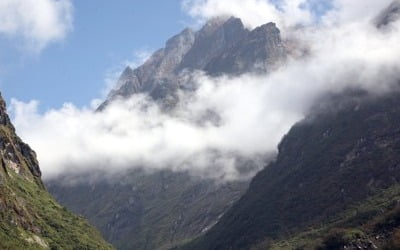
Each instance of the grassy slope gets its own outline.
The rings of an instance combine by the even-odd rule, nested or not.
[[[300,233],[278,240],[267,239],[252,248],[253,250],[270,249],[274,250],[295,249],[340,249],[347,245],[347,249],[356,248],[360,245],[364,249],[374,249],[375,246],[380,249],[400,249],[400,238],[398,238],[400,230],[400,185],[393,185],[393,186],[369,198],[362,202],[353,205],[332,219],[321,224],[307,229]]]
[[[15,130],[10,121],[6,112],[4,101],[0,98],[0,249],[88,249],[112,249],[111,245],[104,241],[98,231],[88,224],[84,219],[72,214],[56,202],[46,190],[40,178],[41,174],[35,154],[27,144],[23,143],[19,137],[15,134]]]
[[[83,219],[69,212],[55,201],[46,190],[28,181],[15,174],[11,174],[8,185],[0,187],[2,201],[10,208],[0,211],[1,222],[0,223],[0,249],[42,249],[48,247],[52,249],[113,249],[101,237],[99,233]],[[40,245],[34,239],[42,239],[44,244]]]

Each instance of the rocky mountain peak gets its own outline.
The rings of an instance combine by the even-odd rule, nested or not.
[[[222,26],[227,20],[227,18],[225,17],[214,17],[206,22],[203,26],[197,33],[197,37],[205,36],[209,36],[210,35]]]
[[[199,30],[195,32],[189,28],[184,30],[167,41],[165,47],[157,51],[141,66],[133,70],[129,68],[125,69],[117,83],[117,88],[111,92],[106,101],[99,109],[103,109],[108,103],[117,97],[128,97],[136,93],[147,93],[156,100],[161,100],[168,96],[173,96],[176,90],[188,84],[180,80],[181,74],[187,71],[201,70],[211,75],[230,74],[237,75],[247,72],[268,72],[286,58],[286,49],[280,37],[280,32],[274,23],[268,23],[251,31],[246,28],[240,18],[232,17],[218,17],[210,20]]]
[[[212,59],[205,68],[206,72],[212,75],[229,74],[237,75],[250,72],[257,73],[265,73],[278,66],[286,57],[287,53],[286,48],[280,37],[280,32],[274,23],[268,23],[258,27],[251,31],[249,31],[246,37],[225,51],[219,56]]]
[[[129,66],[127,66],[124,70],[121,76],[122,77],[128,77],[134,74],[134,70]]]
[[[127,66],[119,78],[116,84],[116,87],[110,91],[107,98],[107,102],[102,104],[98,109],[101,110],[107,105],[107,103],[117,97],[128,97],[134,93],[136,93],[140,90],[141,86],[141,84],[134,70],[129,66]]]
[[[189,28],[185,28],[182,32],[168,40],[165,47],[160,54],[161,57],[154,61],[155,64],[154,73],[155,78],[165,78],[170,76],[181,62],[184,56],[190,49],[193,45],[195,41],[195,32]]]
[[[246,35],[247,35],[248,31],[244,26],[244,25],[241,19],[239,18],[234,17],[230,17],[223,25],[223,27],[225,38],[228,41],[237,41],[237,37],[242,38]]]
[[[129,66],[127,66],[124,70],[119,78],[117,83],[117,87],[120,87],[128,81],[135,77],[135,73],[133,69]]]
[[[195,70],[202,70],[212,59],[220,54],[227,49],[231,47],[246,36],[248,32],[244,27],[240,19],[231,17],[232,18],[215,18],[207,22],[196,34],[196,39],[192,47],[184,57],[181,64],[178,68],[178,72],[184,69]]]
[[[280,30],[277,27],[275,23],[271,22],[269,23],[267,23],[255,28],[251,33],[251,34],[256,35],[256,34],[261,35],[270,36],[274,34],[280,34]]]

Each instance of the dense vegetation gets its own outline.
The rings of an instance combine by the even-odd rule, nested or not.
[[[16,134],[14,129],[6,113],[5,104],[0,96],[0,249],[94,249],[112,249],[112,247],[102,239],[101,235],[82,218],[74,215],[57,203],[45,189],[40,177],[41,173],[37,162],[35,153],[31,150],[29,146],[22,142]]]
[[[15,174],[10,174],[10,179],[7,184],[0,187],[0,203],[2,208],[0,211],[0,249],[41,249],[45,248],[56,249],[111,249],[111,247],[103,240],[98,232],[83,219],[72,214],[54,200],[46,190],[33,183],[26,180]]]
[[[265,249],[265,245],[274,250],[285,249],[342,249],[345,247],[348,249],[400,249],[400,240],[399,236],[400,220],[400,185],[395,185],[376,194],[366,200],[351,206],[331,219],[320,225],[316,225],[307,229],[303,232],[296,234],[284,239],[279,239],[275,241],[267,239],[252,248],[254,249]]]

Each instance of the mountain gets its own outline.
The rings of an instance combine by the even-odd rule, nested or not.
[[[145,250],[166,249],[188,241],[208,231],[245,191],[248,185],[248,180],[222,183],[193,176],[184,172],[157,171],[149,173],[139,169],[122,173],[118,176],[87,181],[95,172],[81,178],[86,181],[68,185],[75,177],[67,175],[47,182],[46,185],[59,202],[75,212],[83,215],[101,231],[104,237],[119,249],[141,249]],[[117,98],[128,98],[138,93],[147,94],[164,107],[164,112],[169,112],[179,100],[177,90],[190,91],[192,84],[190,75],[192,71],[200,70],[210,75],[219,75],[223,74],[238,75],[245,73],[265,73],[279,66],[285,59],[287,54],[285,44],[281,39],[279,30],[274,23],[265,24],[253,30],[248,30],[238,18],[214,18],[197,31],[187,29],[168,40],[164,48],[157,51],[142,65],[135,69],[127,67],[119,78],[117,86],[109,95],[106,101],[98,108],[99,113]],[[252,159],[238,159],[240,171],[258,170]],[[138,169],[137,165],[131,168]]]
[[[59,183],[68,183],[68,175],[65,180],[50,181],[47,185],[49,189],[59,201],[74,212],[81,214],[100,230],[106,239],[119,249],[165,249],[187,241],[203,233],[213,226],[227,209],[242,196],[249,182],[236,182],[224,184],[218,184],[213,181],[193,177],[186,173],[177,173],[166,171],[148,173],[140,170],[136,170],[128,173],[124,173],[124,177],[116,177],[106,180],[105,179],[71,185],[60,185]],[[86,179],[91,179],[88,175]]]
[[[141,66],[135,69],[126,68],[119,79],[116,88],[110,92],[107,99],[98,109],[103,110],[107,104],[118,98],[126,98],[138,93],[147,93],[155,100],[167,102],[172,104],[177,102],[176,91],[180,89],[190,89],[191,83],[185,76],[193,71],[200,70],[211,76],[224,74],[235,75],[246,73],[265,73],[276,68],[285,60],[287,53],[286,45],[281,39],[279,30],[274,23],[268,23],[250,31],[243,24],[239,18],[232,17],[228,18],[215,18],[209,21],[199,30],[195,32],[190,29],[185,29],[179,34],[168,40],[165,47],[157,51]]]
[[[255,176],[245,194],[219,221],[213,228],[204,235],[180,249],[203,250],[220,249],[378,249],[400,249],[399,231],[400,225],[400,156],[400,94],[395,92],[385,96],[369,96],[362,92],[355,91],[325,99],[305,120],[295,125],[280,143],[278,158]]]
[[[0,249],[113,249],[110,245],[103,240],[99,233],[82,218],[74,215],[65,208],[57,203],[46,190],[41,180],[41,172],[37,161],[35,152],[16,135],[15,130],[6,112],[6,108],[4,100],[0,96],[0,218]]]

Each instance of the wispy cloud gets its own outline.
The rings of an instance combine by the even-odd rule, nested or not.
[[[40,51],[50,43],[64,39],[67,33],[72,29],[73,15],[73,6],[71,0],[2,0],[0,3],[0,36],[15,39],[22,41],[22,45],[32,51]]]
[[[267,0],[184,0],[182,3],[183,9],[191,16],[198,20],[205,20],[219,16],[235,16],[241,18],[248,27],[252,28],[271,21],[276,22],[280,28],[302,24],[309,24],[313,19],[313,12],[309,9],[307,4],[310,0],[284,0],[271,2]]]

